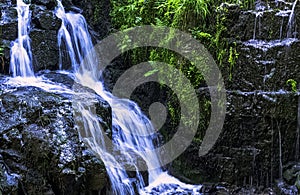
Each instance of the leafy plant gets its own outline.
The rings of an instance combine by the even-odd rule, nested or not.
[[[126,1],[120,0],[111,0],[112,9],[110,14],[112,19],[113,25],[115,29],[121,30],[140,25],[151,25],[172,27],[182,31],[191,33],[193,37],[200,41],[210,52],[216,60],[220,67],[227,63],[229,71],[229,79],[232,79],[232,75],[233,69],[239,56],[236,48],[236,44],[229,44],[226,38],[228,31],[226,27],[228,20],[228,6],[223,4],[238,4],[241,9],[248,9],[254,6],[254,0],[163,0],[130,0]],[[178,54],[166,49],[156,48],[138,48],[131,51],[129,57],[131,64],[136,64],[140,62],[149,61],[155,62],[156,61],[164,62],[170,66],[182,72],[186,78],[188,78],[194,88],[199,88],[204,82],[203,76],[196,66]],[[180,86],[185,86],[184,81],[174,77],[170,70],[166,76],[167,70],[155,63],[151,63],[152,69],[143,75],[146,77],[156,74],[159,80],[163,80],[167,78]],[[204,108],[199,108],[203,110],[203,115],[209,114],[210,100],[203,100],[205,104]],[[168,104],[168,107],[171,117],[176,118],[176,105]],[[162,45],[166,44],[174,37],[170,32],[162,41]],[[188,94],[182,98],[185,102],[189,103]],[[205,124],[198,128],[205,129]],[[125,48],[127,44],[121,43]],[[183,94],[188,93],[183,90]],[[167,102],[175,101],[171,99]]]
[[[237,59],[238,59],[239,55],[236,50],[236,48],[230,47],[229,54],[228,62],[229,64],[229,79],[232,80],[232,74],[233,68],[235,64]],[[236,43],[235,44],[236,46]]]
[[[296,81],[293,79],[288,79],[286,83],[289,85],[291,85],[292,90],[293,92],[297,92],[297,81]]]

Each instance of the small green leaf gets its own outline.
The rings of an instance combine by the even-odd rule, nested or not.
[[[297,92],[297,81],[296,81],[293,79],[288,79],[286,83],[291,85],[292,89],[293,92]]]

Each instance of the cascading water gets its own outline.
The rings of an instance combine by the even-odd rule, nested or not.
[[[85,20],[82,15],[73,13],[65,13],[62,3],[58,0],[58,7],[56,11],[56,15],[63,20],[62,25],[59,31],[58,42],[60,46],[64,42],[69,54],[77,82],[84,86],[92,89],[100,96],[109,103],[112,109],[112,123],[113,127],[112,136],[112,140],[105,140],[103,130],[97,121],[97,117],[83,101],[76,101],[75,107],[80,116],[80,120],[84,122],[80,130],[81,136],[91,148],[104,162],[112,185],[113,194],[135,194],[135,185],[140,194],[144,194],[151,193],[152,189],[164,183],[164,187],[162,188],[160,193],[164,193],[164,191],[172,192],[173,184],[177,187],[173,189],[173,193],[180,191],[188,191],[197,194],[201,186],[194,186],[185,184],[169,175],[160,168],[161,167],[159,158],[155,152],[155,147],[152,140],[156,137],[154,129],[149,119],[143,115],[141,111],[137,105],[129,100],[120,99],[105,91],[103,85],[99,80],[101,70],[98,70],[96,57],[92,50],[93,46],[87,27]],[[139,172],[137,165],[140,161],[144,161],[148,167],[149,187],[145,189],[145,183],[142,176]],[[135,178],[130,178],[126,172],[128,166],[137,173]],[[112,150],[116,152],[109,151],[109,142],[113,142]],[[86,54],[85,62],[81,63]],[[142,135],[152,135],[150,136],[140,136]]]
[[[258,32],[260,32],[259,28],[260,24],[258,24],[257,26],[257,21],[260,23],[260,20],[262,17],[265,12],[274,12],[274,10],[273,9],[269,9],[269,6],[264,6],[259,3],[256,4],[256,8],[255,11],[248,11],[251,13],[255,14],[254,28],[253,33],[253,38],[249,40],[244,43],[247,47],[248,46],[254,47],[260,49],[265,52],[272,48],[280,46],[290,46],[290,45],[298,40],[296,37],[297,32],[295,32],[296,28],[295,27],[295,16],[294,18],[296,5],[298,0],[295,0],[290,10],[281,10],[275,14],[275,16],[282,17],[281,21],[280,34],[279,39],[271,40],[270,41],[262,40],[257,39],[257,27],[258,25]],[[288,17],[287,29],[286,33],[286,37],[282,37],[283,32],[283,18]]]
[[[275,64],[274,56],[270,59],[268,54],[269,50],[273,49],[277,47],[288,47],[299,40],[297,38],[295,13],[297,2],[299,0],[296,0],[292,3],[281,1],[275,1],[275,5],[277,9],[271,8],[268,2],[263,4],[262,1],[257,1],[255,10],[246,11],[250,13],[255,14],[254,27],[253,34],[253,38],[249,40],[244,42],[244,45],[248,47],[253,47],[257,49],[261,54],[255,56],[256,59],[261,58],[255,61],[263,67],[264,67],[264,75],[262,79],[263,83],[262,88],[265,88],[267,82],[274,76],[276,72],[276,68],[271,66]],[[257,33],[257,25],[259,30],[259,25],[260,19],[263,20],[268,21],[269,17],[273,17],[280,18],[280,29],[278,37],[272,37],[271,34],[272,29],[267,32],[271,40],[267,40],[267,35],[258,38]],[[288,25],[284,28],[285,24]],[[258,30],[258,34],[261,32]]]
[[[60,31],[59,29],[58,43],[65,42],[68,50],[77,81],[81,84],[92,89],[112,105],[113,125],[116,129],[118,126],[126,131],[127,126],[135,130],[150,131],[151,126],[148,120],[144,125],[142,120],[133,121],[141,117],[134,112],[128,112],[128,107],[124,107],[130,102],[117,101],[106,93],[103,88],[102,83],[98,82],[97,72],[100,72],[94,68],[96,58],[87,58],[88,62],[83,64],[78,70],[78,66],[83,59],[84,55],[91,51],[93,46],[87,30],[86,24],[84,18],[79,14],[69,13],[65,13],[64,9],[60,1],[58,1],[58,7],[56,11],[57,16],[62,19],[63,22]],[[86,108],[83,101],[76,101],[76,108],[79,112],[84,123],[83,127],[80,129],[81,135],[96,154],[102,159],[106,166],[108,174],[110,178],[114,194],[135,194],[135,191],[132,182],[126,172],[124,167],[107,151],[104,138],[102,134],[103,130],[97,121],[96,115]],[[127,137],[120,130],[117,132],[119,138],[125,138],[122,140],[115,140],[116,146],[121,147],[128,147],[122,151],[126,159],[134,159],[127,151],[134,149],[134,147],[147,147],[146,145],[133,137],[138,144],[134,145],[126,144],[125,142]],[[137,171],[137,183],[138,191],[145,185],[141,176]],[[84,135],[90,135],[92,139],[86,139]],[[132,121],[128,121],[127,124],[123,121],[125,118]],[[135,166],[132,162],[127,162],[133,167]],[[132,102],[131,104],[136,107]]]
[[[18,86],[34,86],[53,93],[69,94],[74,96],[75,119],[78,123],[79,134],[86,143],[105,164],[111,183],[111,194],[136,194],[137,192],[141,194],[172,194],[183,193],[199,194],[201,186],[196,186],[183,183],[162,170],[159,158],[155,151],[155,147],[153,143],[157,136],[149,119],[143,114],[138,106],[132,101],[115,97],[110,93],[105,90],[103,84],[98,80],[102,71],[97,69],[97,58],[93,52],[93,46],[84,17],[82,15],[73,13],[65,13],[62,3],[58,0],[58,6],[56,10],[56,16],[62,19],[62,25],[58,34],[58,43],[60,47],[65,46],[68,52],[68,56],[72,65],[73,73],[67,72],[68,75],[76,80],[81,86],[85,86],[91,89],[110,104],[112,111],[112,139],[108,139],[98,120],[97,114],[93,112],[93,107],[83,97],[90,97],[96,94],[88,92],[77,91],[75,86],[72,90],[65,86],[57,84],[42,77],[35,77],[31,67],[31,61],[30,40],[28,34],[28,30],[30,26],[30,17],[29,6],[18,0],[18,38],[13,45],[11,55],[11,69],[15,78],[9,79],[6,84]],[[145,163],[148,173],[148,180],[149,184],[147,187],[143,177],[138,168],[138,163]],[[64,58],[62,50],[60,53],[60,67],[62,67]],[[129,177],[127,170],[131,172],[135,172],[135,176]]]
[[[13,76],[14,77],[18,76],[25,77],[33,77],[34,73],[32,69],[32,57],[30,43],[29,33],[28,33],[30,26],[30,13],[29,6],[31,5],[26,4],[21,0],[17,0],[18,23],[18,39],[12,44],[11,53],[10,69]]]
[[[93,45],[87,27],[85,20],[81,14],[66,13],[60,1],[58,1],[58,7],[56,11],[57,16],[62,19],[62,25],[58,35],[58,43],[60,47],[64,44],[68,52],[74,73],[68,73],[71,77],[75,77],[77,82],[92,89],[110,104],[112,109],[112,123],[113,127],[112,140],[105,140],[104,133],[96,115],[91,107],[84,101],[75,101],[74,106],[77,114],[76,117],[83,125],[79,129],[81,136],[96,154],[105,164],[111,182],[112,194],[136,194],[137,191],[141,194],[147,194],[152,193],[152,189],[164,184],[159,189],[160,194],[166,191],[173,193],[187,191],[197,194],[201,186],[186,185],[175,178],[162,171],[160,167],[160,161],[154,150],[153,140],[155,137],[154,129],[149,119],[143,115],[138,106],[133,102],[123,99],[118,99],[108,92],[104,90],[103,84],[98,80],[101,70],[97,70],[94,65],[97,64],[96,57],[91,54],[89,58],[85,58],[86,63],[81,64],[86,54],[92,51]],[[42,77],[34,77],[34,73],[31,66],[31,59],[30,40],[28,34],[30,26],[30,15],[29,6],[20,0],[17,1],[18,19],[18,38],[13,44],[11,52],[11,69],[14,78],[8,80],[5,84],[19,86],[33,86],[38,87],[50,92],[74,95],[75,100],[79,100],[83,96],[82,92],[76,92],[76,89],[71,90],[65,86],[59,85]],[[146,189],[144,179],[138,169],[137,164],[141,161],[145,162],[148,169],[149,181],[149,185]],[[129,177],[126,171],[126,167],[130,167],[130,171],[135,170],[135,177]],[[60,67],[62,67],[63,61],[63,55],[60,51]],[[84,95],[91,96],[92,94],[88,92]],[[110,147],[108,143],[113,143],[113,147]],[[140,135],[153,135],[151,136],[138,136]],[[116,152],[109,151],[110,148]]]

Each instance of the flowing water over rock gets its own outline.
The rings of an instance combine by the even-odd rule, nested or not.
[[[251,13],[255,14],[255,18],[253,34],[253,39],[250,40],[243,43],[247,46],[251,46],[262,50],[265,52],[269,50],[270,48],[284,46],[288,47],[289,46],[295,42],[298,41],[297,36],[298,31],[297,33],[295,18],[295,8],[298,0],[296,0],[292,5],[290,9],[286,10],[287,7],[284,7],[285,10],[274,11],[276,10],[269,8],[271,7],[267,4],[266,6],[262,5],[259,3],[256,4],[256,8],[255,11],[249,11],[249,13]],[[274,39],[269,41],[265,40],[261,40],[257,39],[257,34],[261,37],[266,38],[265,36],[261,36],[261,31],[262,25],[261,21],[265,14],[267,18],[269,14],[274,14],[274,12],[278,12],[274,15],[283,18],[280,20],[282,20],[280,28],[280,34],[278,38],[279,39]],[[288,20],[286,30],[286,35],[283,39],[283,32],[284,18],[288,18]]]
[[[53,0],[42,1],[32,0],[31,25],[23,29],[30,29],[32,59],[29,50],[28,39],[23,37],[23,47],[26,53],[21,63],[27,64],[29,58],[36,71],[46,67],[54,70],[58,68],[69,69],[68,63],[72,64],[72,71],[48,72],[36,73],[37,79],[20,70],[16,71],[15,78],[0,78],[0,133],[0,174],[9,186],[5,186],[4,193],[18,190],[33,194],[51,193],[60,194],[71,194],[77,192],[99,193],[105,185],[112,188],[102,190],[102,193],[145,194],[195,194],[204,192],[213,193],[218,187],[206,188],[209,184],[195,186],[182,183],[160,168],[159,160],[154,153],[148,152],[139,146],[144,146],[151,150],[159,140],[153,132],[153,127],[134,102],[112,96],[99,80],[102,72],[92,65],[97,58],[87,59],[85,53],[91,53],[92,44],[85,20],[80,14],[66,13],[60,3]],[[196,184],[205,181],[223,181],[240,186],[250,187],[249,192],[234,188],[233,193],[255,194],[254,188],[258,189],[277,186],[282,194],[297,194],[297,184],[299,172],[299,163],[293,161],[299,159],[299,120],[299,93],[293,92],[287,83],[289,79],[299,80],[299,11],[299,1],[275,1],[257,1],[255,9],[247,11],[235,11],[237,6],[230,8],[228,14],[234,11],[232,23],[228,25],[229,43],[239,54],[239,58],[232,69],[232,77],[230,81],[227,66],[222,67],[228,91],[228,111],[223,134],[211,153],[201,158],[197,155],[199,145],[193,143],[172,165],[170,171],[179,178],[190,177]],[[15,38],[17,22],[17,12],[10,3],[1,10],[2,14],[0,23],[4,31],[2,39],[6,45]],[[130,133],[130,129],[139,129],[138,134],[152,134],[145,139]],[[153,167],[149,172],[138,172],[140,166]],[[207,96],[206,90],[199,89],[199,95]],[[78,132],[86,143],[82,144],[78,139]],[[16,40],[13,46],[19,47],[20,38]],[[78,9],[69,7],[65,10],[81,11]],[[105,182],[109,175],[110,185]],[[86,2],[73,1],[80,5]],[[90,146],[94,153],[89,150],[85,146]],[[15,52],[16,59],[21,55]],[[52,11],[56,7],[56,16]],[[60,53],[57,47],[58,42],[60,46]],[[82,60],[89,62],[82,65]],[[97,160],[95,155],[105,163]],[[22,161],[31,163],[23,165]],[[91,17],[91,13],[83,12]]]
[[[153,127],[149,119],[143,114],[138,106],[132,101],[118,98],[106,91],[102,83],[99,79],[102,71],[97,69],[96,55],[91,55],[82,63],[85,57],[89,52],[93,52],[91,39],[87,29],[87,25],[82,15],[73,13],[66,13],[60,1],[57,1],[58,5],[56,10],[56,14],[58,18],[62,19],[62,25],[58,33],[58,42],[60,49],[66,48],[68,53],[67,58],[71,61],[73,73],[67,73],[70,77],[75,79],[78,84],[74,83],[71,89],[63,85],[54,82],[44,77],[35,77],[31,67],[31,55],[28,32],[30,27],[29,18],[30,18],[29,5],[24,4],[22,1],[18,1],[19,19],[18,17],[19,36],[12,49],[12,58],[11,67],[14,77],[4,83],[9,86],[22,87],[34,86],[48,92],[62,95],[73,96],[73,107],[75,111],[75,121],[81,138],[104,163],[111,183],[110,193],[115,194],[136,194],[137,192],[143,194],[178,194],[187,193],[200,194],[201,185],[197,186],[185,184],[170,175],[161,168],[160,160],[158,156],[155,152],[154,142],[158,136]],[[90,98],[95,98],[94,91],[104,101],[110,104],[112,115],[112,120],[111,139],[107,136],[103,126],[99,121],[98,115],[94,111],[95,105],[91,104]],[[70,163],[73,157],[67,152],[60,157]],[[65,58],[61,49],[60,54],[60,66],[62,69]],[[142,175],[140,171],[148,171],[148,179]],[[130,176],[128,172],[135,172],[135,174]],[[84,91],[82,86],[87,87]],[[140,163],[146,163],[141,166]],[[67,144],[65,149],[68,150]],[[141,170],[142,167],[146,168]]]
[[[105,163],[112,185],[113,194],[135,194],[136,189],[141,193],[152,193],[152,188],[161,188],[158,193],[168,193],[182,191],[197,193],[201,186],[186,185],[162,171],[159,158],[155,152],[155,148],[153,141],[157,136],[151,123],[142,113],[136,104],[128,100],[120,99],[105,91],[103,85],[99,80],[99,72],[101,72],[95,64],[98,65],[96,54],[89,54],[83,64],[83,56],[95,51],[91,50],[93,46],[87,30],[85,20],[80,14],[66,13],[60,2],[58,2],[57,16],[63,20],[62,26],[59,32],[59,43],[61,43],[61,39],[66,43],[69,53],[70,59],[78,59],[78,61],[72,61],[72,66],[75,72],[76,79],[79,83],[92,89],[109,103],[112,109],[112,123],[113,127],[112,132],[112,138],[113,146],[108,145],[107,141],[103,135],[103,129],[94,121],[97,121],[96,116],[88,110],[82,101],[76,101],[74,106],[78,109],[84,124],[80,130],[82,137],[92,149]],[[139,161],[145,161],[147,167],[150,186],[146,191],[143,190],[145,183],[138,166]],[[131,166],[130,170],[136,172],[135,180],[131,179],[125,171]],[[159,180],[155,180],[163,177],[164,180]],[[134,189],[134,185],[138,188]],[[177,186],[174,189],[173,185]]]

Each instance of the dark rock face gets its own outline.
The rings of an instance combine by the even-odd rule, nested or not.
[[[9,90],[3,86],[3,79],[1,79],[0,100],[0,173],[1,176],[0,187],[3,194],[14,194],[18,193],[27,194],[76,194],[98,192],[102,190],[107,183],[107,177],[103,163],[97,158],[84,145],[79,139],[78,134],[78,128],[74,122],[72,102],[72,96],[50,93],[34,87],[21,87],[13,88],[8,86]],[[101,124],[108,129],[111,122],[109,118],[110,112],[108,104],[99,98],[97,112],[100,118],[106,116],[101,120]],[[44,75],[51,80],[62,81],[63,84],[71,87],[74,81],[66,76],[53,73]]]
[[[58,54],[57,40],[57,36],[56,31],[48,31],[37,29],[31,31],[32,46],[33,58],[33,62],[34,70],[35,72],[39,70],[47,69],[54,70],[58,68],[58,61],[59,57],[55,54]]]
[[[43,5],[47,7],[47,9],[52,10],[54,9],[57,4],[57,1],[55,0],[32,0],[31,2],[32,4]]]
[[[287,36],[288,32],[288,24],[290,13],[285,11],[291,11],[292,7],[293,1],[283,1],[279,2],[273,1],[268,2],[266,1],[261,1],[260,8],[258,4],[255,10],[241,11],[236,15],[231,15],[235,17],[230,19],[232,19],[229,30],[230,37],[239,40],[246,41],[253,38],[261,40],[268,40],[283,39]],[[300,9],[299,5],[296,4],[295,11],[296,15],[295,16],[296,20],[300,19],[299,13]],[[299,26],[295,27],[295,32],[299,32]],[[229,14],[234,14],[231,9]],[[295,33],[296,36],[299,37],[299,33]]]
[[[111,25],[109,13],[110,13],[110,1],[108,0],[104,0],[98,1],[100,0],[72,0],[73,4],[83,10],[82,14],[86,19],[91,28],[91,33],[96,39],[100,40],[107,36],[108,34],[111,30]]]
[[[33,25],[37,28],[45,30],[56,30],[56,31],[60,28],[61,24],[61,23],[60,19],[56,17],[54,13],[51,11],[47,10],[47,7],[43,6],[36,5],[32,5],[33,13],[32,12],[32,17]]]
[[[202,181],[211,181],[216,182],[225,181],[232,184],[245,185],[251,184],[257,186],[265,186],[267,187],[279,177],[279,130],[281,134],[282,156],[282,160],[284,164],[295,160],[295,144],[297,140],[296,132],[297,128],[296,118],[298,97],[292,93],[288,94],[268,95],[256,93],[246,93],[228,92],[227,96],[228,100],[228,108],[223,131],[214,147],[207,156],[198,157],[199,144],[193,143],[188,150],[173,163],[174,170],[180,169],[179,173],[183,173],[186,177],[198,182]],[[270,100],[276,98],[276,103]]]
[[[224,34],[233,48],[235,48],[239,56],[230,73],[230,64],[224,64],[221,68],[227,92],[227,109],[225,122],[222,133],[214,147],[207,155],[199,157],[198,152],[201,143],[195,142],[177,159],[173,162],[171,172],[176,175],[183,175],[194,182],[201,182],[206,181],[219,182],[223,181],[241,186],[254,186],[258,189],[274,186],[277,179],[281,179],[281,173],[290,170],[294,171],[290,164],[294,161],[299,162],[297,147],[297,119],[299,103],[299,93],[292,92],[291,86],[286,83],[291,78],[299,83],[300,79],[299,75],[300,71],[299,66],[299,40],[287,45],[274,45],[268,46],[248,45],[246,41],[253,38],[255,22],[255,11],[241,11],[237,9],[228,9],[226,13],[227,21],[226,27],[228,31]],[[275,15],[283,5],[275,5],[271,3],[272,11],[264,11],[261,18],[257,18],[256,39],[268,43],[280,38],[280,27],[282,24],[282,41],[287,35],[287,18]],[[296,185],[300,180],[286,173],[287,176],[282,178],[282,183],[278,182],[278,193],[289,194],[297,194],[298,189],[294,186],[290,187],[286,186],[285,181],[289,185]],[[298,3],[295,8],[296,28],[298,24],[300,13],[300,4]],[[300,30],[293,27],[296,33]],[[294,33],[296,39],[300,36]],[[291,6],[291,2],[285,6]],[[200,97],[206,96],[200,93]]]

